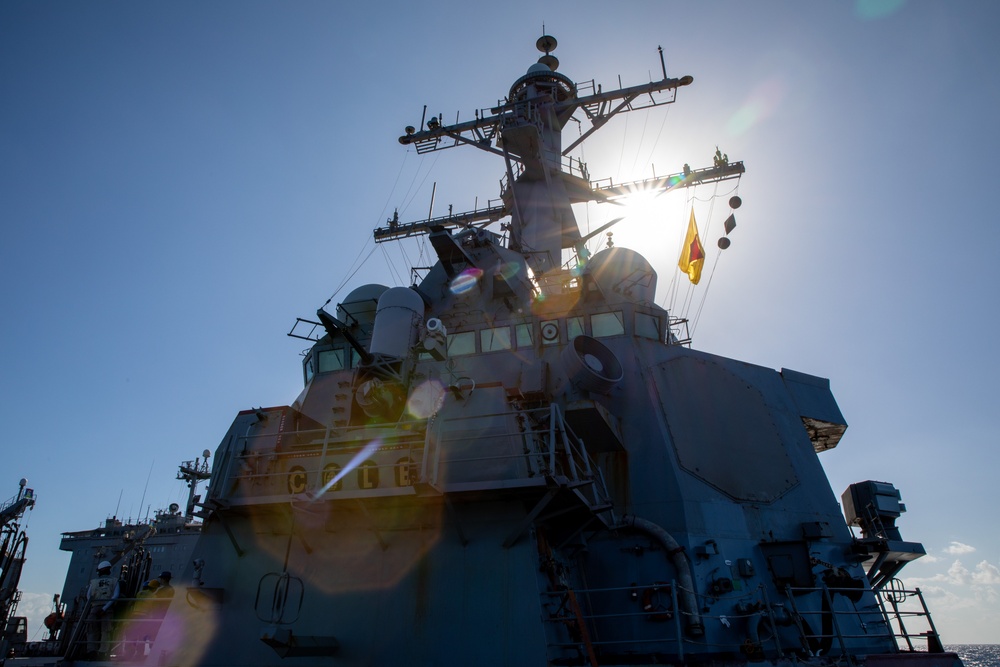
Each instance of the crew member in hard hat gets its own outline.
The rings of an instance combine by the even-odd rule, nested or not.
[[[124,655],[126,659],[141,659],[147,654],[149,643],[154,637],[159,623],[151,623],[151,613],[155,604],[155,594],[160,584],[159,579],[152,579],[145,584],[137,594],[127,621],[124,628]]]
[[[98,568],[98,576],[91,580],[87,590],[87,598],[89,605],[89,610],[87,620],[87,633],[89,657],[107,657],[110,653],[112,645],[113,613],[113,608],[120,595],[120,588],[118,580],[111,575],[112,566],[110,562],[106,560],[99,563]]]
[[[149,591],[150,599],[144,601],[143,621],[145,628],[143,635],[147,642],[155,640],[159,629],[160,623],[164,617],[174,595],[174,590],[170,583],[172,576],[171,572],[163,570],[158,577],[149,581],[145,586]]]
[[[163,598],[171,598],[174,594],[174,590],[170,583],[172,576],[171,571],[163,571],[156,580],[159,584],[155,594],[156,597]]]

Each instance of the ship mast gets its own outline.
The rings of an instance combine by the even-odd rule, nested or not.
[[[499,206],[406,224],[394,220],[373,232],[376,242],[452,227],[466,227],[479,222],[486,224],[511,216],[509,247],[522,254],[538,279],[560,267],[563,248],[574,248],[579,256],[586,256],[572,207],[572,203],[613,201],[640,187],[645,190],[664,190],[729,179],[744,173],[743,162],[725,162],[706,169],[690,170],[643,182],[616,185],[592,183],[585,163],[567,154],[619,113],[674,103],[677,89],[692,83],[693,77],[667,78],[660,48],[662,79],[645,84],[605,91],[591,82],[579,85],[557,70],[559,61],[552,53],[558,43],[553,36],[543,35],[535,45],[544,55],[513,83],[505,100],[494,107],[476,112],[476,119],[444,126],[440,117],[430,117],[419,131],[410,125],[398,140],[405,145],[414,145],[419,154],[465,144],[503,157],[506,169]],[[562,147],[562,129],[579,110],[590,125],[570,146]]]
[[[193,461],[185,461],[179,467],[176,479],[185,481],[189,489],[185,513],[185,518],[190,521],[194,518],[195,507],[201,497],[196,493],[198,484],[202,481],[209,479],[211,475],[208,464],[211,453],[207,448],[202,454],[203,460],[197,458]]]

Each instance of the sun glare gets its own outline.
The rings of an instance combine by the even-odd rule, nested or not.
[[[624,216],[626,222],[636,225],[653,224],[663,217],[665,209],[662,191],[644,190],[629,195],[622,200],[623,205],[619,214]]]
[[[668,221],[670,214],[669,197],[660,192],[649,190],[639,190],[616,201],[618,205],[604,208],[609,218],[620,218],[620,221],[592,240],[590,247],[594,249],[594,242],[598,248],[605,248],[608,243],[607,232],[612,232],[612,244],[629,247],[640,252],[648,251],[650,242],[662,241],[664,232],[669,228]]]

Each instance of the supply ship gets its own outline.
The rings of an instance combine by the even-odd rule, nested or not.
[[[297,320],[289,334],[310,342],[302,361],[304,389],[289,405],[242,410],[214,452],[209,488],[194,512],[203,522],[168,608],[137,646],[122,632],[103,660],[129,659],[156,666],[333,665],[770,665],[961,666],[943,647],[919,590],[907,590],[898,577],[904,565],[926,553],[919,543],[904,540],[896,523],[906,508],[891,482],[861,479],[837,497],[821,467],[821,454],[839,445],[847,427],[827,379],[792,369],[775,370],[693,349],[685,320],[656,305],[657,272],[641,253],[624,247],[593,247],[620,217],[586,234],[579,230],[574,205],[618,205],[637,191],[663,192],[740,179],[745,165],[718,152],[711,164],[628,184],[596,179],[573,151],[616,115],[673,104],[692,76],[668,77],[660,51],[661,79],[629,87],[575,81],[560,71],[555,39],[545,34],[535,44],[542,54],[497,102],[461,122],[426,115],[398,139],[420,155],[461,146],[494,154],[502,174],[499,200],[472,211],[403,223],[396,214],[373,234],[378,243],[422,236],[437,256],[408,286],[359,285],[331,309]],[[688,227],[680,262],[684,280],[697,281],[706,254],[693,215],[677,226],[678,239]],[[741,199],[733,195],[720,248],[727,247]],[[84,650],[70,644],[61,660],[80,663]],[[565,127],[577,136],[564,146]]]

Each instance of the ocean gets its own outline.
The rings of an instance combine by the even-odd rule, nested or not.
[[[946,651],[954,652],[958,654],[966,667],[1000,667],[1000,644],[978,644],[976,645],[949,645],[944,647]]]

